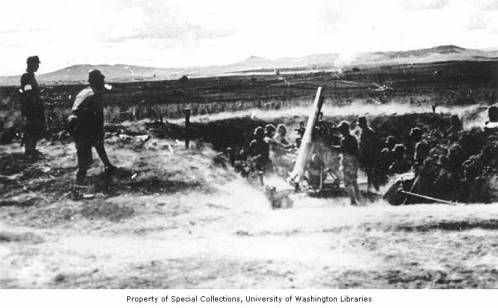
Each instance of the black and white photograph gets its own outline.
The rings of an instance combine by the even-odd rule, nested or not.
[[[270,0],[144,0],[24,1],[2,0],[0,7],[0,290],[59,289],[305,290],[438,289],[498,289],[498,0],[320,0],[298,1]],[[250,303],[252,297],[241,296],[242,302]]]

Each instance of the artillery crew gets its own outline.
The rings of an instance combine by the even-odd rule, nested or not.
[[[491,106],[488,110],[489,119],[484,126],[484,138],[475,138],[471,131],[464,131],[461,119],[456,114],[445,120],[436,118],[432,125],[415,120],[412,126],[401,132],[380,126],[379,129],[393,134],[386,137],[383,149],[378,135],[370,126],[365,116],[360,116],[356,122],[359,128],[358,140],[351,130],[350,123],[344,120],[336,127],[322,119],[323,114],[317,110],[309,132],[302,121],[295,130],[296,144],[289,142],[287,134],[288,130],[284,124],[259,126],[254,129],[252,141],[241,148],[228,148],[229,161],[242,176],[257,172],[261,179],[263,173],[273,172],[283,177],[291,169],[293,161],[288,162],[293,148],[298,147],[305,133],[307,141],[299,154],[299,182],[304,174],[309,187],[323,189],[327,176],[334,179],[334,187],[338,188],[341,177],[352,205],[356,205],[362,202],[358,181],[358,174],[360,169],[366,173],[368,192],[372,186],[379,192],[379,186],[385,184],[389,176],[402,178],[412,173],[415,177],[402,189],[409,197],[398,198],[402,203],[420,201],[416,193],[453,200],[471,200],[480,198],[478,192],[482,186],[482,176],[498,170],[497,148],[498,106]],[[92,148],[95,148],[103,164],[106,176],[117,170],[110,161],[104,146],[104,106],[105,76],[96,68],[88,73],[89,86],[79,92],[72,107],[68,128],[75,142],[78,164],[76,183],[83,186],[86,182],[87,172],[92,162]],[[40,64],[38,56],[27,57],[27,68],[20,81],[21,111],[25,125],[23,139],[26,157],[35,158],[42,154],[35,148],[45,131],[45,108],[41,98],[39,86],[35,76]],[[491,145],[485,146],[488,140],[494,141]],[[0,131],[4,127],[0,121]]]

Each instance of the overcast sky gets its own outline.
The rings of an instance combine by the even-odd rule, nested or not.
[[[0,75],[19,74],[24,70],[26,56],[38,54],[42,62],[40,74],[74,64],[88,63],[95,64],[120,63],[150,66],[177,67],[230,63],[242,60],[251,55],[266,57],[302,56],[315,53],[340,52],[347,56],[359,51],[402,50],[448,44],[453,44],[468,48],[493,48],[498,46],[498,0],[304,0],[300,1],[280,0],[83,0],[77,1],[57,0],[2,0],[0,15]]]

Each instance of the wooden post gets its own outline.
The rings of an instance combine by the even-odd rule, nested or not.
[[[189,147],[190,136],[189,135],[190,119],[191,109],[189,108],[183,108],[183,112],[185,116],[185,148],[188,149]]]

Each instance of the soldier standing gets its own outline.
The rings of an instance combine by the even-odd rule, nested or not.
[[[422,130],[418,127],[413,127],[410,131],[407,142],[406,141],[405,151],[406,155],[410,158],[410,161],[412,159],[415,151],[415,147],[418,142],[422,140],[422,134],[423,136]]]
[[[351,201],[351,205],[357,205],[361,200],[359,188],[357,181],[358,165],[358,143],[355,137],[350,132],[350,126],[348,122],[344,121],[339,124],[338,129],[342,136],[341,142],[341,146],[335,146],[333,147],[341,151],[341,168],[342,170],[344,183]]]
[[[358,124],[361,129],[361,132],[359,148],[359,158],[361,163],[365,169],[367,176],[368,185],[366,186],[368,191],[372,185],[377,191],[379,188],[379,186],[375,168],[379,155],[380,151],[379,146],[379,141],[377,136],[373,129],[369,127],[367,121],[366,117],[358,117]]]
[[[69,118],[70,128],[75,141],[77,151],[78,165],[78,171],[76,177],[76,183],[80,185],[84,184],[87,172],[92,162],[92,147],[95,148],[104,165],[106,174],[109,174],[116,169],[109,160],[104,147],[104,124],[103,101],[103,93],[105,90],[105,77],[99,70],[95,69],[89,72],[89,87],[85,88],[77,95],[72,108],[72,113]]]
[[[263,128],[259,126],[254,131],[254,139],[250,142],[249,147],[250,160],[253,162],[256,171],[264,171],[271,170],[272,166],[271,161],[269,157],[269,152],[270,150],[268,141],[267,143],[267,138],[265,138],[265,132]]]
[[[32,157],[42,154],[36,150],[36,145],[38,141],[43,135],[45,131],[45,123],[44,106],[41,100],[39,88],[37,81],[35,77],[35,73],[39,68],[40,61],[38,56],[32,56],[27,58],[27,70],[21,77],[21,113],[25,123],[24,136],[25,155]]]

